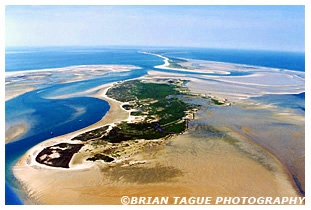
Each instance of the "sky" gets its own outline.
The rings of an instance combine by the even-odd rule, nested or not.
[[[6,5],[5,10],[5,46],[109,46],[113,45],[122,46],[167,46],[190,47],[248,49],[287,51],[305,51],[305,10],[304,6],[199,6],[120,6],[74,6],[70,5],[50,6],[28,6]]]

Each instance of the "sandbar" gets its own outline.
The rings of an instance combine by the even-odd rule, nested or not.
[[[14,125],[8,128],[7,129],[5,132],[5,143],[8,143],[14,140],[15,139],[16,139],[23,135],[27,130],[27,125],[23,123],[21,124]]]

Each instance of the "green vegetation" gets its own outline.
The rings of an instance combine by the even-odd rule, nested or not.
[[[177,80],[170,80],[162,81],[162,83],[150,83],[137,80],[130,80],[122,83],[118,83],[107,91],[107,95],[112,98],[122,102],[128,102],[128,104],[123,105],[123,108],[127,110],[131,110],[130,114],[134,117],[139,117],[137,122],[121,122],[110,128],[106,126],[83,133],[73,138],[73,140],[90,141],[100,146],[100,142],[121,143],[119,142],[139,139],[143,139],[147,140],[163,138],[171,135],[183,133],[186,130],[189,119],[187,115],[191,114],[192,110],[199,108],[200,106],[190,102],[189,97],[199,97],[189,93],[188,89],[182,86],[185,81]],[[220,104],[216,98],[211,100],[216,104]],[[210,134],[217,135],[217,131],[210,131]],[[230,139],[224,138],[231,143],[235,143]]]
[[[153,115],[157,116],[160,118],[159,123],[163,125],[169,123],[174,122],[180,120],[185,116],[184,112],[192,108],[191,106],[181,101],[176,98],[173,98],[169,100],[161,100],[155,103],[151,107],[150,114]],[[160,108],[163,110],[159,111],[156,110]]]
[[[92,131],[83,133],[73,138],[72,140],[76,140],[85,141],[92,139],[100,138],[102,136],[106,134],[106,130],[110,127],[109,126],[106,126],[93,130]]]
[[[179,93],[176,89],[175,90],[176,86],[167,84],[145,83],[138,80],[135,80],[131,81],[127,81],[121,84],[115,86],[111,88],[107,91],[107,95],[110,97],[122,102],[127,102],[137,100],[150,99],[159,100],[164,98],[170,95],[175,95]]]
[[[107,136],[105,136],[100,139],[113,143],[119,143],[122,141],[134,140],[139,139],[151,140],[152,139],[158,139],[166,136],[168,134],[165,132],[159,132],[156,128],[156,124],[154,123],[141,122],[139,123],[131,123],[123,122],[117,125],[111,129]]]
[[[130,105],[123,106],[124,108],[137,110],[130,112],[132,116],[141,116],[143,121],[134,123],[122,122],[113,127],[108,131],[106,133],[107,128],[101,128],[90,131],[73,138],[79,140],[90,140],[95,138],[103,140],[107,142],[116,143],[129,140],[144,139],[149,140],[162,138],[174,134],[178,134],[184,132],[187,127],[187,120],[182,119],[186,116],[186,111],[197,108],[197,106],[185,103],[181,99],[184,93],[182,93],[179,89],[185,90],[176,84],[183,84],[179,81],[167,81],[167,83],[148,83],[137,80],[133,80],[120,83],[109,89],[107,93],[108,96],[122,102],[129,102]]]

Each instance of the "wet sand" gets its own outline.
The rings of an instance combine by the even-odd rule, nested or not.
[[[209,113],[202,113],[202,122],[219,129],[236,135],[237,134],[262,147],[262,149],[267,151],[275,157],[288,169],[290,178],[293,182],[295,176],[301,184],[301,189],[299,190],[305,191],[305,140],[304,116],[299,115],[292,113],[288,110],[274,107],[261,106],[260,103],[256,105],[243,101],[227,109],[219,108],[212,108],[208,109]],[[299,183],[293,183],[296,188],[298,187]]]
[[[252,196],[256,197],[267,196],[299,196],[292,184],[285,168],[274,158],[264,151],[251,156],[238,147],[218,138],[210,138],[206,135],[198,135],[194,127],[183,135],[178,136],[166,141],[165,145],[147,149],[142,153],[136,155],[133,159],[140,160],[146,160],[146,164],[140,165],[123,167],[119,166],[111,167],[104,167],[95,164],[91,167],[83,169],[59,169],[44,167],[29,167],[22,159],[14,168],[14,173],[28,190],[30,198],[29,203],[52,204],[120,204],[121,196],[166,196],[170,197],[177,196],[207,196],[211,197],[222,196]],[[240,138],[240,143],[250,150],[256,150],[255,146]],[[261,157],[261,162],[257,160]]]

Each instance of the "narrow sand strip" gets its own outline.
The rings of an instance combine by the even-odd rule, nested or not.
[[[8,143],[14,140],[15,139],[16,139],[23,135],[27,130],[27,125],[25,124],[16,124],[18,125],[14,125],[6,130],[5,133],[5,143]]]

